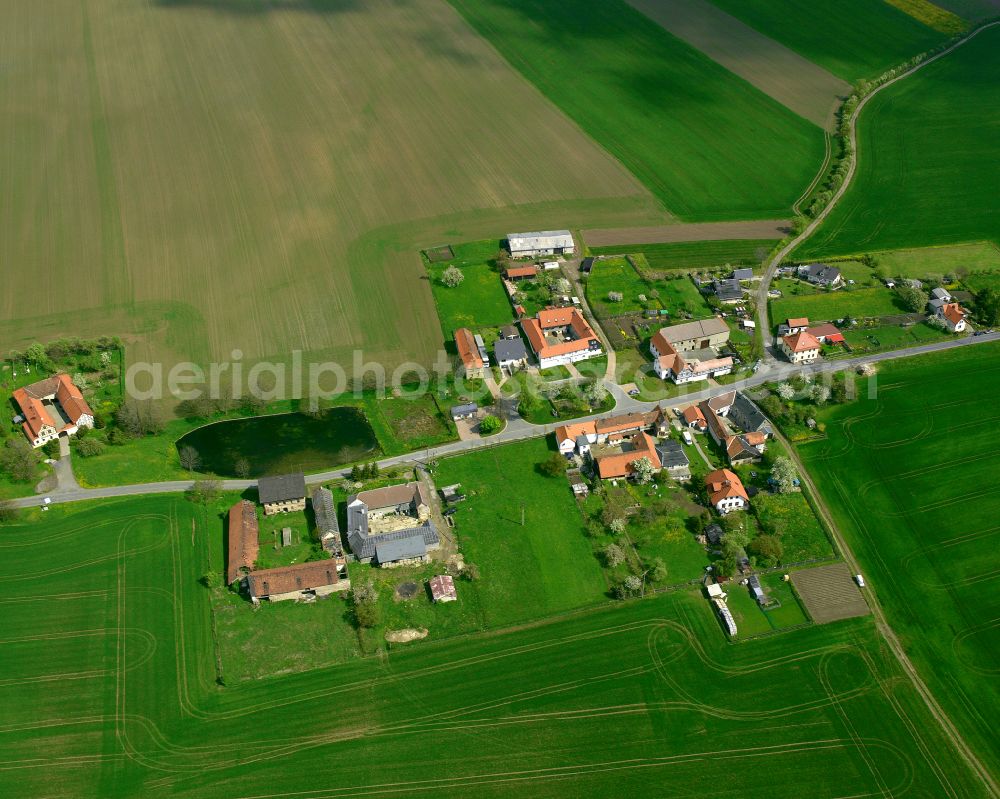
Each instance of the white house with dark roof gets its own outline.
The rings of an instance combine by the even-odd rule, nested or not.
[[[831,288],[837,288],[843,285],[843,278],[839,268],[820,263],[811,264],[799,266],[797,272],[799,277],[815,285]]]

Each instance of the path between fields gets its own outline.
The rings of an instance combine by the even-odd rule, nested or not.
[[[874,591],[870,586],[862,590],[875,619],[877,629],[896,658],[904,672],[949,740],[993,797],[1000,796],[1000,789],[989,771],[971,749],[921,677],[889,623]],[[861,574],[862,570],[800,457],[798,452],[789,440],[774,426],[776,438],[782,442],[792,459],[801,478],[813,496],[817,508],[828,528],[840,553],[852,574]]]
[[[787,244],[768,262],[759,285],[756,298],[758,327],[764,340],[764,360],[778,360],[773,350],[773,342],[767,341],[771,336],[768,303],[768,292],[778,267],[791,252],[813,234],[842,199],[855,176],[860,155],[857,145],[857,123],[864,108],[870,100],[886,89],[957,49],[988,28],[1000,25],[1000,21],[993,21],[975,29],[945,49],[881,85],[861,99],[854,113],[849,120],[848,130],[849,140],[854,157],[849,161],[849,168],[844,180],[824,209],[805,227],[801,233]]]

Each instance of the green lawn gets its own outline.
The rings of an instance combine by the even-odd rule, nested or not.
[[[758,267],[762,255],[768,254],[777,242],[769,239],[736,239],[728,240],[681,242],[597,247],[591,248],[591,254],[598,255],[640,253],[644,256],[650,271],[654,273],[678,270],[692,271],[720,267],[726,264]]]
[[[756,0],[752,4],[741,0],[711,0],[714,4],[751,26],[847,81],[854,82],[861,78],[874,78],[885,70],[943,41],[946,36],[922,24],[883,0],[820,0],[806,4],[788,0]]]
[[[808,317],[812,323],[837,320],[846,317],[864,318],[903,314],[909,311],[895,292],[883,286],[879,287],[819,292],[800,296],[785,296],[770,301],[770,316],[777,323],[788,318]]]
[[[1000,615],[1000,593],[996,592],[1000,563],[997,541],[1000,493],[978,489],[1000,478],[1000,462],[996,447],[997,410],[988,399],[1000,392],[1000,347],[991,344],[880,365],[877,397],[869,399],[865,390],[857,402],[829,409],[819,418],[826,423],[826,440],[799,445],[799,451],[860,563],[871,591],[876,591],[892,625],[926,683],[974,750],[989,764],[1000,763],[1000,741],[982,721],[1000,710],[1000,685],[995,678],[999,640],[995,619]]]
[[[453,246],[454,259],[433,263],[425,262],[445,342],[452,342],[455,330],[462,327],[475,328],[508,324],[513,320],[512,307],[503,286],[501,275],[493,260],[499,251],[501,244],[500,240],[482,240]],[[456,287],[448,287],[441,280],[442,273],[451,266],[459,267],[464,276],[463,282]]]
[[[256,609],[225,591],[202,587],[198,578],[221,565],[223,536],[217,511],[170,497],[152,496],[33,511],[18,524],[1,527],[4,630],[0,790],[11,796],[51,795],[56,776],[58,795],[118,799],[166,794],[187,799],[223,796],[373,794],[396,784],[400,795],[431,791],[447,798],[510,796],[512,779],[526,793],[540,798],[661,794],[665,783],[686,794],[729,782],[739,767],[739,794],[795,798],[823,791],[830,795],[984,795],[883,646],[871,618],[816,625],[730,646],[700,591],[678,591],[476,634],[400,646],[354,633],[338,597],[309,604],[284,603]],[[480,469],[463,476],[479,490],[458,514],[466,518],[478,506],[484,518],[459,520],[467,548],[519,499],[514,491],[488,505],[483,496],[514,480],[528,493],[530,527],[494,526],[501,538],[480,559],[510,580],[494,595],[484,567],[482,595],[500,599],[499,618],[565,610],[601,596],[600,572],[582,537],[583,552],[562,546],[570,512],[518,479],[519,458],[497,470]],[[469,586],[462,583],[459,603],[434,609],[437,619],[465,612]],[[390,611],[418,618],[429,606],[411,606]],[[994,689],[979,677],[978,696]]]
[[[1000,242],[1000,223],[995,190],[1000,181],[1000,137],[981,134],[1000,125],[1000,83],[993,79],[1000,67],[1000,30],[993,28],[982,32],[965,45],[874,97],[859,118],[858,173],[845,195],[816,233],[794,252],[796,258],[985,241]]]
[[[597,261],[585,286],[588,303],[595,314],[600,318],[644,310],[667,310],[670,314],[661,322],[666,326],[672,319],[683,320],[689,315],[694,319],[707,318],[715,313],[689,277],[678,274],[663,279],[647,279],[623,257]],[[610,301],[608,292],[620,292],[623,296],[622,301]],[[644,264],[644,256],[638,255],[633,257],[639,265]],[[640,295],[646,297],[645,301],[639,299]]]
[[[687,219],[774,218],[785,214],[812,177],[823,158],[823,132],[705,56],[620,0],[584,0],[572,3],[554,3],[537,0],[451,0],[452,5],[525,77],[640,179],[672,213]]]
[[[829,539],[802,493],[774,494],[762,490],[752,501],[752,507],[760,522],[762,532],[777,535],[781,540],[783,548],[782,563],[792,563],[833,556],[834,552]]]
[[[586,538],[583,521],[565,477],[544,477],[535,468],[551,454],[546,438],[492,448],[441,461],[434,478],[439,485],[460,484],[468,498],[455,513],[456,530],[465,558],[479,565],[483,578],[475,585],[481,597],[486,623],[494,626],[532,619],[601,601],[607,588],[599,565]]]
[[[845,340],[851,347],[852,353],[845,353],[845,357],[896,349],[900,349],[955,338],[953,334],[924,322],[907,327],[897,325],[853,328],[844,331]]]
[[[991,242],[974,242],[976,243],[879,252],[873,254],[878,258],[880,266],[884,267],[890,275],[917,278],[923,278],[928,275],[943,275],[954,274],[958,271],[971,273],[1000,271],[1000,249]]]

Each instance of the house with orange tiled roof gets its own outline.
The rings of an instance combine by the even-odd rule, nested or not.
[[[94,415],[79,389],[67,374],[61,373],[55,376],[18,389],[13,392],[13,398],[20,410],[23,432],[36,449],[61,436],[75,435],[82,427],[94,427]]]
[[[787,335],[781,338],[781,350],[791,362],[796,364],[812,362],[819,358],[821,346],[817,338],[807,331]]]
[[[468,328],[458,328],[454,334],[454,338],[459,357],[461,373],[467,378],[472,379],[483,378],[485,374],[485,364],[481,355],[473,334]]]
[[[651,430],[659,434],[665,434],[670,426],[666,413],[661,406],[651,411],[611,416],[607,418],[567,424],[557,427],[555,433],[557,445],[561,453],[568,457],[574,454],[584,455],[589,454],[594,444],[615,444],[640,432]]]
[[[938,317],[942,320],[949,331],[955,333],[961,333],[966,331],[967,327],[966,315],[959,304],[954,302],[950,302],[941,306],[937,313]]]
[[[739,477],[729,469],[719,469],[706,475],[704,479],[710,503],[720,514],[724,515],[732,511],[745,509],[749,504],[749,497]]]
[[[526,338],[542,369],[558,365],[564,365],[600,356],[603,352],[600,341],[592,328],[577,307],[547,308],[539,311],[535,317],[522,319],[520,323]]]
[[[591,454],[597,468],[597,472],[602,479],[616,479],[629,477],[633,472],[635,463],[643,458],[647,459],[657,472],[661,467],[661,462],[655,446],[655,441],[648,433],[640,432],[629,439],[625,439],[614,445],[605,445],[599,448],[592,449]]]
[[[704,432],[707,428],[707,421],[700,408],[696,405],[692,405],[684,409],[682,416],[688,427]]]

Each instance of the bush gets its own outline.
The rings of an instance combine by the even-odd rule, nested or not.
[[[783,547],[780,538],[774,535],[766,534],[761,534],[747,545],[747,553],[756,557],[758,563],[765,567],[777,565],[781,561],[783,554]]]
[[[491,435],[499,432],[503,425],[502,421],[496,416],[491,414],[483,417],[479,424],[479,430],[481,435]]]
[[[6,441],[4,448],[0,452],[0,469],[4,470],[15,482],[28,482],[35,477],[38,464],[38,457],[28,441],[21,437],[16,437]]]
[[[542,474],[552,477],[557,477],[564,474],[567,467],[565,458],[558,453],[552,453],[549,458],[542,462],[538,467]]]
[[[104,443],[95,437],[79,438],[76,442],[75,451],[77,455],[84,458],[97,456],[103,454],[106,448]]]
[[[460,285],[464,280],[464,275],[460,269],[453,265],[444,270],[441,277],[441,280],[444,285],[450,288],[454,288]]]

